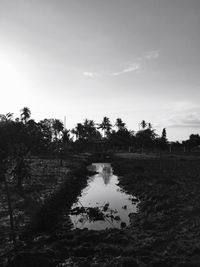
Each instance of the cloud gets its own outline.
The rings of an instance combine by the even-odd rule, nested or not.
[[[110,74],[112,76],[118,76],[122,74],[126,74],[125,73],[138,71],[140,67],[140,64],[138,63],[130,63],[127,67],[120,71],[119,72],[115,72]]]
[[[158,58],[160,54],[160,50],[150,50],[152,51],[148,51],[144,52],[144,58],[149,60]]]
[[[100,74],[92,72],[83,72],[82,74],[85,76],[92,78],[97,77],[101,76],[100,75]]]
[[[138,63],[129,63],[125,68],[117,72],[108,73],[110,72],[99,74],[101,73],[89,72],[84,72],[82,73],[83,75],[88,77],[91,78],[106,76],[119,76],[119,75],[131,72],[138,71],[140,67],[140,64]]]
[[[191,114],[178,115],[180,116],[178,116],[173,118],[171,122],[171,125],[168,126],[171,128],[176,128],[174,127],[183,128],[200,128],[200,112],[195,112]]]
[[[150,51],[145,51],[142,56],[138,57],[135,61],[136,62],[131,62],[127,64],[126,64],[124,68],[116,72],[99,73],[86,71],[82,73],[83,75],[88,77],[91,78],[106,76],[110,76],[112,77],[117,76],[128,73],[133,72],[138,72],[140,68],[141,70],[142,64],[144,64],[146,60],[150,60],[158,58],[160,54],[160,50],[152,50]]]
[[[166,109],[166,113],[162,119],[161,118],[162,124],[158,126],[162,126],[172,128],[200,128],[200,106],[193,103],[177,101],[177,102],[172,103]]]
[[[130,72],[135,72],[139,70],[142,66],[145,60],[149,60],[158,58],[160,54],[160,50],[153,50],[149,51],[145,51],[141,57],[138,57],[137,61],[135,62],[129,63],[127,67],[126,67],[122,70],[118,72],[114,72],[109,75],[114,76],[116,76]]]
[[[174,112],[179,111],[177,112],[181,111],[179,112],[189,111],[193,109],[199,108],[199,106],[193,103],[186,101],[176,101],[172,103],[171,103],[169,107],[171,111],[172,110]]]

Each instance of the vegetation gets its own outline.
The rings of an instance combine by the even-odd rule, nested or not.
[[[168,142],[166,128],[163,129],[161,136],[157,134],[151,123],[147,122],[143,120],[139,123],[140,127],[139,131],[134,131],[127,128],[125,123],[121,118],[117,118],[114,127],[109,118],[105,116],[101,123],[97,123],[93,120],[85,119],[83,123],[79,123],[72,129],[64,129],[63,123],[58,119],[46,118],[38,122],[31,118],[31,112],[28,107],[24,107],[21,111],[20,118],[13,119],[13,113],[9,113],[0,115],[0,148],[4,153],[6,157],[14,157],[12,158],[24,157],[29,154],[33,155],[55,153],[60,151],[79,150],[86,151],[97,150],[103,147],[99,144],[103,144],[104,149],[117,150],[132,151],[132,152],[153,150],[156,151],[191,151],[197,149],[200,144],[200,136],[192,134],[189,138],[181,143],[177,142]]]
[[[176,159],[172,152],[192,152],[193,156],[200,148],[200,136],[196,134],[191,134],[188,140],[181,142],[169,142],[167,138],[167,131],[164,127],[159,137],[151,123],[143,120],[139,123],[139,131],[134,131],[127,128],[126,123],[118,117],[113,125],[106,115],[99,124],[91,119],[85,119],[83,123],[79,123],[72,129],[66,129],[61,121],[55,118],[44,119],[37,122],[31,118],[31,110],[25,106],[21,111],[19,118],[14,118],[13,112],[0,115],[0,215],[4,218],[8,218],[10,226],[10,234],[3,241],[7,250],[3,258],[11,258],[14,253],[16,262],[12,266],[30,266],[30,257],[21,265],[21,261],[19,251],[30,249],[37,252],[47,247],[46,258],[36,256],[38,262],[46,261],[53,246],[54,249],[53,256],[54,264],[48,266],[76,266],[66,260],[74,256],[83,257],[90,255],[93,261],[98,258],[99,266],[148,266],[189,266],[189,256],[194,254],[198,244],[197,239],[194,243],[192,239],[197,234],[195,228],[199,223],[198,215],[199,191],[199,164],[198,159],[187,161],[185,157]],[[68,216],[71,206],[87,183],[87,174],[85,166],[90,162],[88,155],[96,157],[97,151],[100,155],[117,152],[125,152],[129,155],[148,155],[151,151],[157,156],[155,160],[131,160],[114,159],[113,164],[115,169],[120,176],[120,185],[130,193],[136,196],[141,200],[140,213],[136,216],[131,217],[131,228],[126,231],[114,229],[100,234],[93,232],[79,232],[69,233],[70,225]],[[101,210],[87,207],[81,210],[90,220],[105,219],[104,213],[107,203]],[[169,236],[175,236],[179,243],[176,247]],[[195,249],[184,245],[188,239],[194,245]],[[108,255],[104,263],[100,262],[103,255]],[[172,256],[171,265],[167,265],[167,258]],[[0,234],[7,228],[3,222]],[[80,246],[80,242],[88,240],[88,243]],[[89,266],[87,260],[84,266]],[[42,234],[43,241],[39,240]],[[165,244],[168,249],[163,249]],[[65,217],[65,225],[62,224]],[[136,254],[136,260],[132,256]],[[187,205],[183,205],[184,200]],[[0,250],[2,255],[2,246]]]
[[[161,162],[161,169],[157,158],[141,159],[134,160],[132,159],[121,159],[119,165],[119,159],[115,158],[112,164],[116,173],[120,178],[120,185],[126,191],[135,195],[140,199],[139,208],[140,212],[137,214],[131,214],[130,218],[132,229],[133,251],[130,255],[135,255],[140,262],[137,266],[164,266],[179,267],[183,266],[191,267],[200,265],[197,249],[199,242],[197,236],[199,236],[199,204],[200,172],[199,157],[175,157],[165,154]]]

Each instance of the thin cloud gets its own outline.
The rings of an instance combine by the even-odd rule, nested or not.
[[[172,124],[168,127],[179,127],[186,128],[184,127],[193,128],[200,128],[200,120],[199,118],[200,114],[196,112],[195,112],[191,114],[186,114],[183,116],[178,116],[178,117],[173,119]]]
[[[170,105],[169,106],[165,115],[162,119],[162,125],[159,126],[163,126],[171,128],[177,128],[175,127],[182,128],[200,128],[200,106],[193,103],[187,102],[183,102],[179,101],[181,102],[175,102]]]
[[[160,50],[153,50],[149,51],[145,51],[142,56],[137,58],[136,62],[132,62],[125,66],[125,68],[117,72],[105,73],[99,74],[101,73],[89,72],[83,72],[83,75],[88,77],[91,78],[106,76],[117,76],[132,72],[138,72],[140,68],[141,70],[142,65],[145,61],[146,60],[150,60],[158,58],[160,54]]]
[[[100,74],[92,72],[83,72],[82,74],[85,76],[92,78],[97,77],[101,76],[100,75]]]
[[[92,78],[106,76],[118,76],[126,73],[138,71],[140,67],[140,64],[138,63],[131,63],[123,69],[118,72],[108,73],[103,73],[103,74],[92,72],[83,72],[82,74],[87,77]]]
[[[160,51],[158,50],[150,50],[152,51],[148,51],[144,52],[144,58],[148,59],[149,60],[158,58],[160,54]]]
[[[111,73],[110,75],[113,76],[119,76],[119,75],[127,73],[132,72],[138,71],[140,67],[140,64],[138,63],[131,63],[131,64],[122,70],[118,72]]]
[[[199,107],[199,105],[186,101],[176,101],[170,104],[170,110],[172,110],[174,112],[180,111],[181,113],[185,111],[191,111],[193,109],[198,109]]]

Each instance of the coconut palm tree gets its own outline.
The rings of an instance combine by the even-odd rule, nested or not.
[[[95,126],[95,122],[92,120],[85,119],[84,124],[83,122],[84,128],[84,132],[85,138],[89,140],[94,139],[98,136],[98,132]]]
[[[84,139],[84,131],[85,133],[84,129],[84,125],[81,123],[77,123],[77,125],[71,130],[72,134],[74,134],[76,136],[76,140]]]
[[[102,123],[100,123],[98,129],[100,129],[104,131],[104,137],[109,135],[111,131],[112,127],[112,125],[109,118],[105,116],[103,119]]]
[[[115,125],[118,129],[118,131],[123,130],[127,127],[124,126],[126,125],[122,120],[121,118],[117,118],[116,121]]]
[[[147,124],[145,120],[142,120],[140,124],[143,130],[147,127]]]
[[[5,122],[11,121],[13,117],[13,113],[9,113],[11,112],[8,113],[4,115],[5,114],[0,114],[0,121]]]
[[[25,107],[21,109],[21,115],[20,113],[21,120],[25,125],[26,123],[30,117],[31,116],[31,112],[29,108],[27,107]]]
[[[91,128],[95,128],[95,122],[92,120],[85,119],[85,121],[83,123],[84,126],[86,131],[90,129]]]

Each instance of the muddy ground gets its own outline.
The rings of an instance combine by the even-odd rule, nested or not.
[[[140,201],[139,208],[139,213],[130,215],[131,225],[122,230],[112,229],[102,231],[76,230],[71,230],[68,214],[71,205],[87,182],[87,175],[83,166],[90,162],[88,156],[66,162],[65,170],[56,186],[51,185],[48,193],[44,196],[45,186],[42,191],[37,189],[38,198],[43,195],[43,201],[31,216],[24,213],[22,218],[28,217],[26,222],[20,227],[18,242],[18,255],[14,255],[11,244],[5,240],[6,252],[1,249],[4,266],[74,266],[132,266],[145,267],[170,266],[181,267],[200,266],[200,210],[199,206],[200,200],[200,159],[195,157],[167,156],[158,157],[132,158],[118,155],[112,158],[112,164],[115,174],[119,175],[120,185],[123,189],[137,197]],[[73,169],[73,173],[68,171]]]
[[[146,266],[200,266],[200,210],[199,206],[200,196],[200,160],[198,157],[172,156],[169,155],[150,159],[141,159],[133,160],[121,159],[120,165],[117,160],[113,162],[113,166],[117,174],[120,175],[120,183],[122,187],[130,193],[135,194],[141,201],[139,205],[139,214],[131,214],[131,224],[130,231],[136,243],[134,245],[136,250],[135,254],[140,263],[139,266],[143,264]]]

